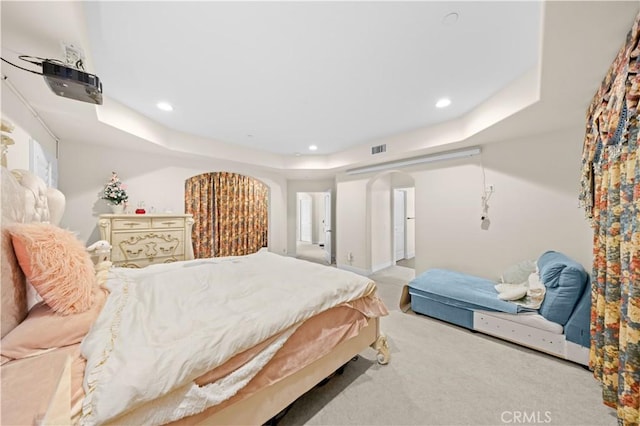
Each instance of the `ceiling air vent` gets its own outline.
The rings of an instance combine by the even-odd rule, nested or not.
[[[386,152],[386,144],[381,144],[383,145],[373,146],[371,149],[371,154],[373,155]]]

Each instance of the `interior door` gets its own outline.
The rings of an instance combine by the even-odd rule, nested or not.
[[[331,210],[331,193],[325,193],[324,200],[324,228],[325,240],[324,245],[325,255],[325,259],[328,263],[332,263],[332,233]]]
[[[300,241],[311,243],[312,241],[312,203],[310,197],[300,198],[300,204],[299,208],[300,214]]]
[[[405,226],[405,218],[406,214],[405,201],[405,192],[402,190],[394,190],[394,213],[393,217],[394,223],[394,262],[405,258],[406,233]]]

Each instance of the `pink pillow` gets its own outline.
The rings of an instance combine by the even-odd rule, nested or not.
[[[47,223],[12,224],[9,229],[15,253],[21,268],[27,278],[47,305],[57,312],[63,315],[86,311],[91,306],[91,291],[96,282],[94,267],[89,254],[83,245],[72,232]]]
[[[0,342],[0,351],[3,358],[19,359],[35,355],[45,350],[71,345],[81,342],[100,312],[108,294],[107,290],[95,287],[92,297],[93,302],[89,310],[78,314],[62,315],[57,314],[45,303],[38,304],[33,307],[25,320],[3,338]]]

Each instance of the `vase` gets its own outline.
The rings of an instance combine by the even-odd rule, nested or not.
[[[110,204],[111,209],[113,214],[123,214],[124,210],[124,204]]]

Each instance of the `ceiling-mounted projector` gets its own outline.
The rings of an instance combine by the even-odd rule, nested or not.
[[[42,74],[47,84],[54,93],[60,96],[86,102],[100,105],[103,103],[102,96],[102,84],[97,76],[54,62],[45,59],[42,63]]]

